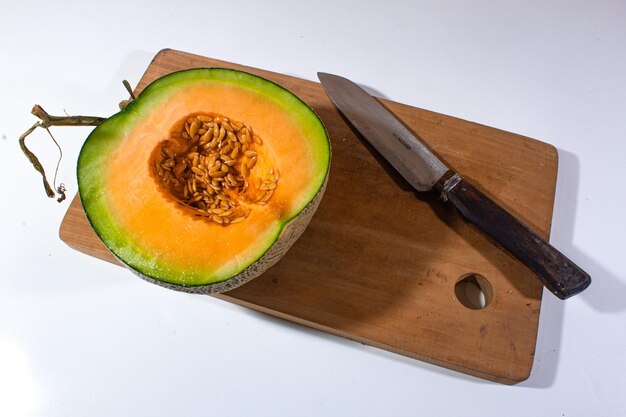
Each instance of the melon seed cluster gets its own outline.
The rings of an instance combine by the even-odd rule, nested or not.
[[[160,150],[154,157],[154,169],[157,176],[173,196],[183,205],[194,209],[196,215],[204,217],[213,222],[224,225],[242,222],[250,213],[249,203],[261,205],[267,204],[276,189],[279,178],[279,171],[275,168],[271,168],[263,175],[252,176],[260,156],[258,151],[263,144],[262,139],[254,133],[250,127],[217,114],[209,113],[188,117],[181,132],[172,132],[169,139],[160,143]]]

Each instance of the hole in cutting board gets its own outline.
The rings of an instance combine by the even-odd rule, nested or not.
[[[476,310],[483,309],[489,305],[493,297],[493,292],[492,287],[488,280],[482,275],[475,273],[469,273],[460,277],[455,286],[455,294],[458,301],[466,307]]]

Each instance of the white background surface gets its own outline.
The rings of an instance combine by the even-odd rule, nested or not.
[[[626,285],[624,157],[626,151],[626,5],[624,1],[496,2],[379,2],[145,1],[0,1],[0,171],[3,193],[0,248],[0,416],[400,416],[416,414],[435,416],[626,416]],[[165,46],[314,80],[319,70],[346,75],[387,98],[526,135],[555,145],[561,155],[551,242],[592,274],[594,282],[586,292],[563,303],[546,293],[543,304],[534,369],[530,378],[517,386],[505,386],[476,379],[271,318],[207,297],[175,293],[139,280],[125,270],[71,250],[58,239],[58,226],[67,207],[45,198],[40,180],[18,149],[17,137],[35,121],[28,111],[37,102],[52,114],[112,115],[126,95],[120,80],[136,84],[153,56]],[[74,168],[78,150],[89,129],[55,128],[65,153],[59,176],[73,196],[76,190]],[[41,131],[29,142],[50,170],[56,161],[57,150]]]

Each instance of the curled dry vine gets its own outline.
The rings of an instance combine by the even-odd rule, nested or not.
[[[102,123],[106,118],[90,116],[53,116],[49,114],[39,105],[35,105],[31,111],[33,115],[40,119],[19,137],[19,144],[21,149],[35,169],[41,174],[45,191],[49,198],[57,197],[57,202],[62,202],[66,197],[65,192],[66,190],[63,184],[56,186],[56,175],[62,156],[61,148],[50,132],[49,128],[53,126],[96,126]],[[49,183],[42,165],[39,160],[27,147],[25,141],[27,137],[38,128],[42,128],[46,130],[60,151],[60,155],[55,172],[53,183],[54,189]],[[125,87],[130,94],[130,100],[125,100],[120,103],[120,109],[125,108],[135,97],[128,81],[124,80],[123,83]]]

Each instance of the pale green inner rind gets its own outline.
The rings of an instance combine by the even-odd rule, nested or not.
[[[83,146],[79,156],[77,172],[81,200],[91,225],[109,249],[122,261],[142,274],[166,282],[187,286],[205,285],[226,280],[236,275],[258,260],[279,237],[284,226],[309,204],[323,185],[330,166],[330,146],[326,130],[318,117],[305,103],[288,91],[270,81],[239,71],[214,68],[181,71],[166,76],[150,84],[133,103],[124,110],[109,118],[92,132]],[[301,197],[288,215],[274,226],[268,225],[266,235],[256,252],[256,256],[250,259],[237,259],[214,270],[198,265],[184,268],[176,267],[151,253],[150,249],[141,245],[141,238],[124,229],[108,208],[104,181],[107,158],[117,147],[138,120],[155,106],[161,103],[180,86],[202,81],[231,83],[256,92],[271,100],[291,116],[309,139],[309,149],[312,157],[309,162],[320,168],[307,189],[302,191]]]

